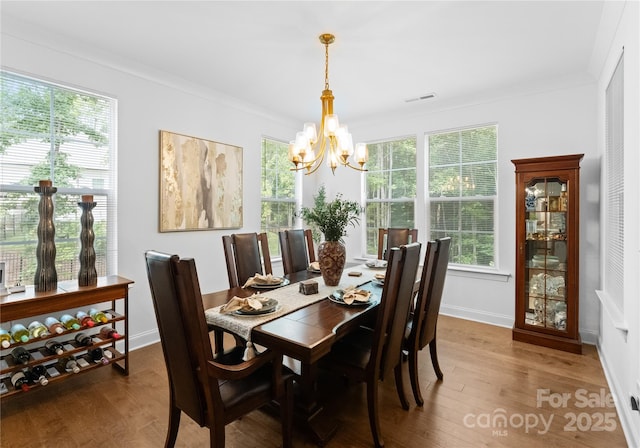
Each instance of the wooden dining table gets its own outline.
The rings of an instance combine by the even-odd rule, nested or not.
[[[297,414],[319,445],[324,445],[335,433],[339,422],[324,412],[323,403],[317,395],[318,361],[328,353],[335,342],[361,325],[370,322],[374,317],[383,289],[378,283],[371,281],[378,270],[372,270],[363,265],[351,269],[363,272],[362,278],[354,277],[354,282],[361,288],[371,291],[370,303],[365,306],[352,306],[336,303],[326,298],[252,328],[251,337],[253,343],[283,354],[294,361],[286,364],[294,368],[299,386],[296,400]],[[252,288],[231,288],[229,289],[203,295],[203,299],[205,310],[224,304],[235,296],[246,297],[258,292]],[[307,271],[298,271],[285,276],[293,283],[311,279],[323,281],[318,274]]]

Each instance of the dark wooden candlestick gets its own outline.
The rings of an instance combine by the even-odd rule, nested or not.
[[[80,241],[81,239],[81,249],[79,257],[80,265],[80,269],[78,277],[79,286],[92,286],[97,284],[97,272],[95,266],[96,256],[93,244],[95,237],[93,229],[93,224],[94,220],[92,210],[96,206],[96,202],[93,202],[93,196],[89,195],[82,195],[82,202],[77,203],[82,209]]]
[[[41,180],[38,187],[34,187],[34,191],[41,196],[38,209],[40,218],[37,229],[37,234],[38,240],[36,252],[37,265],[34,280],[35,292],[43,292],[57,289],[57,274],[55,266],[56,249],[55,244],[54,207],[52,197],[57,191],[57,188],[52,186],[51,180]]]

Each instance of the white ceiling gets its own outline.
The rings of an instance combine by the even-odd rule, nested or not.
[[[594,79],[589,69],[603,8],[602,1],[390,1],[322,2],[228,1],[4,1],[0,3],[3,32],[39,39],[49,35],[48,45],[64,45],[92,59],[147,75],[207,90],[218,91],[295,121],[317,121],[320,111],[320,95],[324,85],[324,48],[317,36],[328,31],[337,37],[329,49],[329,82],[335,96],[335,110],[345,123],[381,113],[438,108],[516,93],[539,90]],[[404,100],[435,91],[436,99],[406,104]]]

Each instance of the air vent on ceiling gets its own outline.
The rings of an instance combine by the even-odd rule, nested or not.
[[[405,102],[410,103],[408,102],[413,102],[425,100],[435,98],[436,94],[434,93],[428,93],[419,96],[405,99]]]

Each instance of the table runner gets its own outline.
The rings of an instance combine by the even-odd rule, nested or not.
[[[278,301],[278,306],[275,312],[263,315],[254,315],[220,314],[220,306],[205,310],[206,322],[238,335],[247,341],[244,359],[247,360],[255,356],[255,348],[251,342],[251,332],[253,328],[267,322],[324,299],[337,289],[344,289],[350,286],[356,286],[373,280],[375,274],[382,271],[367,268],[363,264],[344,270],[338,286],[326,286],[321,276],[315,279],[318,283],[318,294],[304,295],[299,292],[299,283],[295,283],[288,286],[262,292],[261,295]],[[359,271],[364,274],[359,277],[347,275],[352,271]]]

